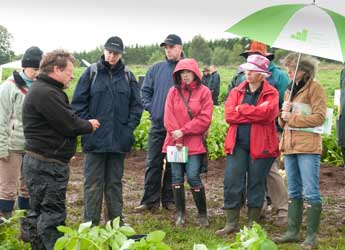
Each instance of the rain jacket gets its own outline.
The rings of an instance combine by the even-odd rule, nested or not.
[[[10,150],[15,151],[24,151],[24,138],[22,118],[22,107],[25,95],[28,90],[28,88],[24,80],[20,77],[19,73],[15,71],[12,76],[8,78],[5,82],[0,85],[0,157],[7,157]]]
[[[128,72],[130,77],[126,78],[125,65],[120,60],[112,70],[109,63],[105,61],[103,55],[102,58],[97,64],[97,74],[92,84],[90,74],[90,67],[88,67],[80,78],[74,92],[72,103],[72,107],[81,118],[86,119],[98,119],[101,125],[93,134],[83,135],[81,140],[83,152],[88,153],[92,152],[103,153],[124,153],[129,152],[134,142],[134,138],[133,131],[140,122],[143,109],[141,104],[138,84],[132,72]]]
[[[165,106],[164,125],[167,131],[167,134],[162,151],[166,152],[168,145],[174,146],[176,143],[180,143],[188,147],[188,154],[193,155],[205,153],[206,149],[203,144],[203,137],[210,125],[212,119],[213,105],[211,91],[204,85],[195,81],[187,85],[183,82],[177,84],[169,90]],[[183,59],[178,63],[174,72],[174,79],[180,70],[188,70],[194,72],[198,79],[201,80],[201,75],[197,64],[194,59]],[[188,104],[193,114],[193,119],[191,120],[186,107],[178,91],[179,87],[183,95],[188,102]],[[181,130],[184,136],[176,141],[175,141],[170,133],[176,130]]]
[[[280,144],[280,149],[283,154],[322,154],[322,139],[321,134],[299,131],[289,130],[288,127],[293,127],[300,128],[321,126],[324,123],[327,109],[325,93],[321,85],[315,81],[309,81],[297,92],[292,101],[301,103],[310,104],[313,112],[309,115],[304,115],[292,114],[288,122],[284,122],[280,117],[278,120],[280,125],[284,130]],[[287,90],[283,99],[288,101],[290,90]]]
[[[225,105],[225,116],[226,122],[230,125],[228,129],[225,141],[225,154],[232,154],[235,147],[238,124],[242,124],[251,123],[250,143],[250,154],[252,159],[277,157],[279,155],[278,144],[278,136],[276,130],[275,120],[279,111],[278,105],[279,97],[278,91],[267,82],[265,79],[262,86],[262,90],[258,98],[256,106],[247,104],[242,104],[242,102],[246,92],[247,81],[245,81],[231,91]],[[261,107],[259,105],[266,101],[267,101],[268,105]],[[238,105],[238,111],[235,110]]]
[[[142,102],[144,109],[150,113],[151,126],[155,128],[164,128],[163,120],[164,118],[164,111],[165,103],[168,91],[173,85],[173,73],[177,62],[166,59],[165,61],[159,62],[151,66],[148,70],[145,76],[141,90],[141,96]]]

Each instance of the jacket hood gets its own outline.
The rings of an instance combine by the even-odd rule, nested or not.
[[[201,82],[201,74],[197,63],[195,59],[191,58],[187,58],[185,59],[181,59],[177,64],[173,73],[173,77],[175,81],[176,78],[175,77],[178,72],[182,70],[188,70],[193,72],[196,76]]]

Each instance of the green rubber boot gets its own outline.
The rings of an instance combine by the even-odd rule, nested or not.
[[[240,208],[236,208],[232,209],[225,210],[226,212],[226,224],[224,228],[216,231],[215,234],[218,236],[224,236],[228,234],[234,233],[239,231],[239,227],[238,224],[240,216]]]
[[[317,249],[318,239],[318,233],[319,229],[320,219],[322,208],[322,204],[320,203],[310,203],[307,210],[307,235],[305,241],[301,244],[302,249],[307,250]]]

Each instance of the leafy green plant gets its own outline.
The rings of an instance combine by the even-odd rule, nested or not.
[[[139,241],[135,242],[131,239],[126,249],[131,250],[171,250],[171,248],[166,244],[163,241],[165,237],[165,232],[161,231],[153,231]]]
[[[92,222],[81,223],[77,231],[71,228],[66,226],[59,226],[57,229],[65,235],[58,239],[54,246],[54,250],[76,250],[74,249],[83,250],[110,250],[108,249],[117,250],[121,249],[122,245],[127,241],[127,237],[135,234],[135,230],[128,226],[120,226],[120,217],[108,222],[105,227],[96,226],[92,227]]]
[[[13,216],[8,219],[4,218],[1,218],[2,222],[0,225],[0,245],[1,250],[26,250],[30,249],[30,245],[26,243],[25,243],[18,238],[19,234],[19,220],[24,217],[25,210],[15,210]]]
[[[216,250],[277,250],[277,246],[274,242],[267,238],[267,234],[263,228],[258,224],[254,222],[250,230],[246,226],[237,233],[235,238],[235,242],[230,244],[231,245],[218,246]],[[208,250],[204,244],[194,244],[193,250]]]

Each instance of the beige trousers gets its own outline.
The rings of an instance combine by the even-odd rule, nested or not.
[[[22,197],[29,198],[29,194],[26,185],[25,181],[22,175],[22,154],[16,153],[11,151],[7,160],[0,160],[0,199],[7,200],[16,200],[17,194]]]
[[[276,210],[277,210],[278,214],[285,213],[287,213],[288,209],[288,197],[287,188],[282,177],[279,172],[279,158],[276,158],[273,164],[267,177],[267,184],[268,194],[271,199],[272,203],[272,207]]]

